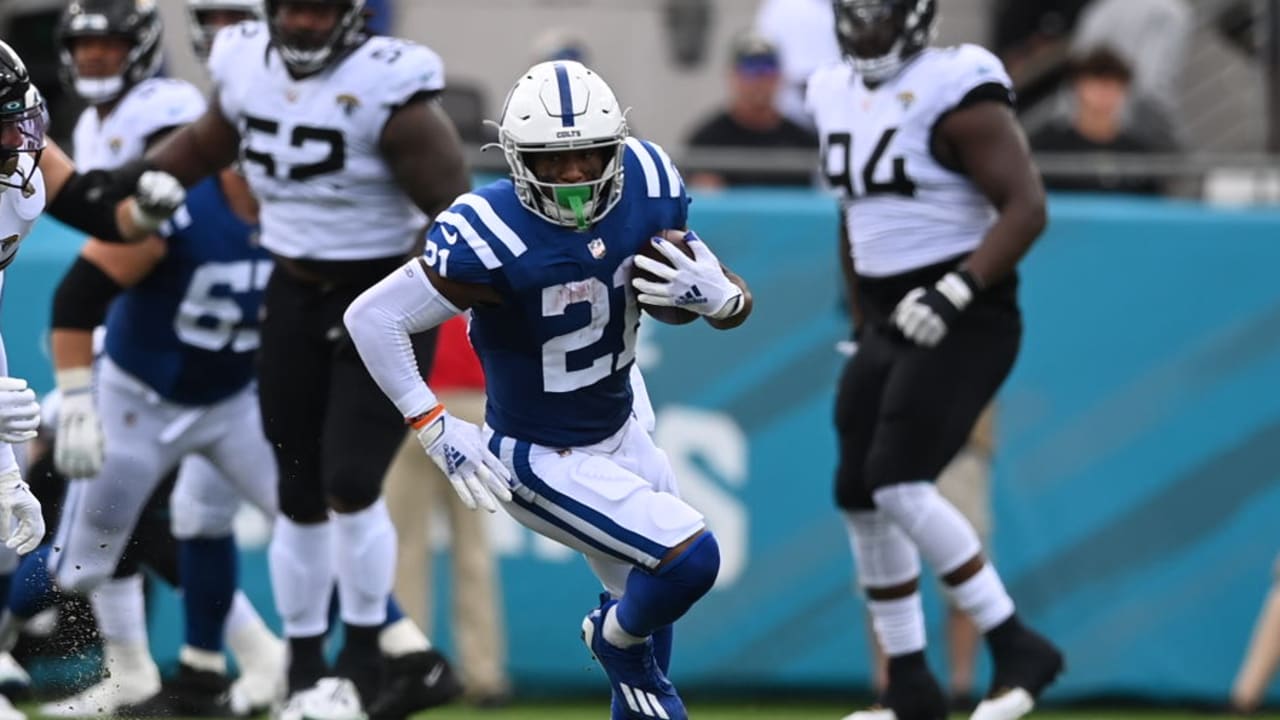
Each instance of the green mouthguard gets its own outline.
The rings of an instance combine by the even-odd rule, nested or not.
[[[585,204],[592,196],[592,187],[583,185],[560,187],[554,189],[555,199],[558,205],[571,210],[574,214],[579,230],[585,230],[590,226],[584,210]]]

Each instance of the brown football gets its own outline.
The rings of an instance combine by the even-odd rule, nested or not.
[[[676,307],[656,306],[640,303],[640,307],[649,315],[655,319],[666,324],[679,325],[690,323],[699,317],[697,313]],[[693,258],[693,252],[684,239],[685,230],[665,230],[661,234],[665,240],[681,250],[688,257]],[[637,253],[669,266],[671,261],[647,240]],[[633,266],[633,276],[653,281],[661,281],[661,279],[648,272]]]

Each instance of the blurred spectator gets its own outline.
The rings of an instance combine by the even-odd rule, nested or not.
[[[1048,152],[1095,152],[1140,153],[1161,150],[1158,143],[1126,127],[1124,110],[1129,96],[1132,73],[1125,61],[1115,53],[1101,47],[1074,62],[1071,67],[1070,74],[1074,105],[1069,119],[1052,124],[1034,133],[1029,140],[1034,150]],[[1161,192],[1160,184],[1153,178],[1116,178],[1100,172],[1092,176],[1046,176],[1045,183],[1051,190],[1108,191],[1152,194]]]
[[[590,66],[585,43],[581,37],[571,31],[559,27],[548,29],[535,38],[533,48],[531,64],[552,61],[575,61]]]
[[[1098,49],[1110,49],[1124,59],[1132,71],[1132,100],[1129,110],[1132,125],[1171,142],[1181,137],[1179,97],[1179,83],[1183,76],[1185,59],[1189,56],[1195,23],[1194,12],[1188,0],[1093,0],[1081,14],[1072,42],[1072,56],[1079,57]]]
[[[810,75],[821,66],[841,61],[842,57],[837,43],[834,25],[834,15],[830,0],[764,0],[758,9],[755,22],[755,31],[774,44],[780,60],[782,79],[782,85],[777,95],[776,103],[781,112],[793,122],[807,128],[812,128],[813,122],[804,109],[804,89]]]
[[[782,115],[774,103],[781,81],[779,56],[772,43],[758,35],[746,34],[735,40],[732,51],[728,106],[703,122],[691,135],[687,142],[688,147],[791,148],[818,150],[818,141],[813,133]],[[698,172],[691,174],[688,184],[703,187],[721,187],[725,185],[764,184],[781,185],[808,185],[813,181],[810,172],[788,175],[756,171],[726,171],[718,173]]]
[[[453,578],[452,616],[455,640],[467,697],[476,704],[489,707],[504,704],[511,691],[505,668],[506,644],[499,600],[496,566],[486,529],[486,513],[468,510],[438,467],[430,460],[413,434],[409,433],[388,471],[385,484],[387,503],[398,538],[395,592],[406,612],[428,635],[432,635],[432,573],[433,555],[430,545],[430,523],[442,514],[449,523]],[[451,414],[478,425],[484,422],[485,395],[483,370],[467,336],[467,319],[459,315],[440,327],[434,363],[428,382]]]

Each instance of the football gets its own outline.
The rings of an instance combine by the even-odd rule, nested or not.
[[[679,325],[690,323],[699,317],[698,313],[675,307],[655,306],[640,303],[640,307],[649,315],[655,319],[666,324]],[[693,258],[692,251],[684,239],[686,230],[663,230],[661,235],[668,242],[680,250],[688,257]],[[637,253],[671,267],[669,259],[647,241]],[[661,279],[648,272],[633,266],[633,277],[638,277],[653,281],[661,281]]]

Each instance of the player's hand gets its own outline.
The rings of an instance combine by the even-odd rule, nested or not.
[[[448,413],[442,405],[438,405],[424,416],[424,423],[416,428],[417,438],[427,453],[447,477],[464,504],[471,510],[481,507],[490,512],[497,512],[497,501],[511,502],[510,474],[499,458],[486,448],[481,429],[474,424],[457,418]]]
[[[186,192],[181,183],[172,175],[163,171],[151,170],[142,173],[138,181],[131,210],[133,221],[141,231],[148,233],[153,232],[177,210],[185,200]]]
[[[21,554],[27,554],[36,548],[44,537],[46,530],[41,505],[31,492],[29,486],[22,479],[19,471],[15,468],[0,475],[0,536],[4,537],[5,546]]]
[[[977,283],[971,274],[964,270],[956,270],[947,274],[931,287],[918,287],[907,293],[896,306],[890,317],[890,322],[908,340],[922,347],[932,348],[939,344],[960,314],[971,302],[978,289]]]
[[[96,476],[103,465],[103,433],[95,405],[92,386],[92,372],[88,367],[58,371],[58,386],[62,394],[58,417],[57,430],[54,448],[54,463],[58,471],[72,479],[86,478]]]
[[[638,293],[639,302],[654,306],[676,307],[716,319],[722,319],[732,316],[742,308],[743,291],[727,277],[718,258],[691,230],[684,237],[695,257],[690,258],[677,248],[657,236],[651,240],[659,251],[672,262],[670,266],[641,255],[636,255],[634,261],[640,268],[658,277],[662,281],[652,281],[637,276],[631,281]]]
[[[28,386],[25,380],[13,377],[0,377],[0,442],[9,443],[21,443],[35,438],[40,421],[40,408],[34,392]]]

